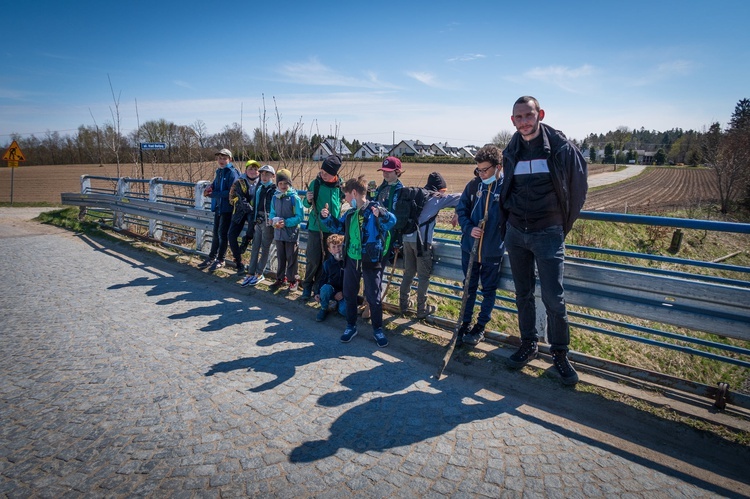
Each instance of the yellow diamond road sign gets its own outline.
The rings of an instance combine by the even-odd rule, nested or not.
[[[25,161],[25,157],[21,151],[16,141],[14,140],[5,153],[2,158],[2,160],[7,161],[11,161],[15,162],[20,161]]]

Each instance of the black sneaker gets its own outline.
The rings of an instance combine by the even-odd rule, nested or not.
[[[204,261],[197,265],[197,268],[200,269],[204,269],[208,267],[213,264],[214,260],[213,258],[208,258],[204,260]]]
[[[469,345],[476,345],[484,340],[484,332],[485,326],[483,325],[475,324],[473,328],[468,333],[463,336],[463,342]]]
[[[463,337],[467,334],[468,334],[471,328],[471,324],[469,323],[462,323],[458,331],[456,344],[457,348],[463,344]]]
[[[523,367],[531,360],[538,356],[538,349],[537,342],[529,340],[522,340],[521,345],[517,351],[508,358],[507,363],[511,368],[517,369]]]
[[[553,364],[561,376],[564,385],[575,385],[579,380],[577,373],[570,363],[567,357],[567,352],[563,350],[559,350],[552,352]]]
[[[218,260],[215,260],[211,265],[208,270],[212,272],[224,267],[226,262]]]

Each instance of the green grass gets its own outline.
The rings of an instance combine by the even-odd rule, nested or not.
[[[87,218],[82,221],[78,219],[79,209],[75,207],[69,207],[46,212],[41,214],[34,219],[40,222],[56,226],[71,230],[77,232],[95,234],[103,236],[108,235],[101,230],[96,222]]]

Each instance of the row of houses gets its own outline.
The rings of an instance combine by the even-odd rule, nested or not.
[[[451,146],[446,143],[438,143],[426,144],[418,140],[404,140],[394,145],[389,145],[371,142],[365,142],[353,153],[343,142],[333,139],[327,139],[315,149],[312,157],[313,161],[319,161],[332,154],[337,154],[344,158],[364,159],[383,158],[388,156],[405,157],[435,157],[458,158],[473,158],[480,147],[470,145],[459,147]]]

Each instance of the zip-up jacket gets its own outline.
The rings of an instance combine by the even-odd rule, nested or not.
[[[332,217],[339,218],[341,205],[344,199],[344,194],[341,188],[341,181],[337,179],[335,182],[324,182],[319,175],[310,183],[308,190],[314,193],[314,200],[311,204],[305,196],[302,201],[303,206],[310,209],[310,213],[308,219],[308,231],[316,231],[329,232],[325,226],[321,226],[319,219],[319,213],[328,203],[328,208]]]
[[[211,202],[211,211],[221,213],[231,213],[234,205],[230,204],[229,197],[230,190],[235,181],[239,178],[240,174],[232,163],[228,163],[225,167],[217,168],[215,174],[212,184],[212,193],[210,194]]]
[[[550,177],[560,210],[564,233],[568,233],[579,216],[585,201],[588,187],[587,178],[587,164],[580,151],[563,133],[540,122],[541,134]],[[504,201],[502,209],[506,218],[512,209],[519,206],[511,194],[516,169],[523,147],[521,134],[516,132],[503,152],[503,170],[505,177],[502,190],[502,197]],[[550,220],[549,227],[555,223]],[[505,229],[503,226],[503,238]]]
[[[323,264],[323,270],[321,276],[321,278],[316,281],[315,290],[315,294],[319,296],[321,287],[325,284],[331,285],[336,292],[340,292],[343,291],[344,274],[345,262],[344,258],[337,260],[331,255],[327,258]]]
[[[299,241],[299,226],[304,218],[304,213],[301,200],[296,191],[290,187],[286,193],[276,192],[271,205],[270,218],[279,217],[284,219],[285,227],[281,228],[274,228],[274,240],[293,242]]]
[[[489,213],[480,242],[477,258],[477,262],[496,262],[501,260],[504,253],[504,243],[501,228],[505,226],[506,216],[501,210],[501,194],[505,180],[502,176],[489,185],[484,184],[480,178],[476,177],[467,184],[456,207],[456,211],[461,229],[461,249],[465,252],[471,252],[475,240],[471,235],[472,228],[479,227],[485,215],[485,211]]]
[[[255,212],[255,216],[254,216],[256,223],[265,222],[267,218],[270,219],[270,215],[272,203],[276,189],[276,185],[273,183],[268,186],[264,186],[259,183],[256,188],[255,193],[255,201],[254,206]]]
[[[370,218],[375,216],[372,212],[370,207],[375,203],[369,202],[365,207],[361,209],[363,219],[360,226],[358,216],[359,208],[351,208],[339,218],[330,216],[321,220],[323,224],[332,233],[339,234],[343,234],[345,238],[343,251],[345,260],[348,257],[352,230],[359,231],[359,247],[354,249],[360,257],[356,260],[365,260],[366,256],[363,259],[365,243],[369,238],[367,231],[368,222]],[[396,216],[388,210],[385,213],[378,216],[376,225],[385,243],[385,249],[389,244],[388,232],[396,224]]]

